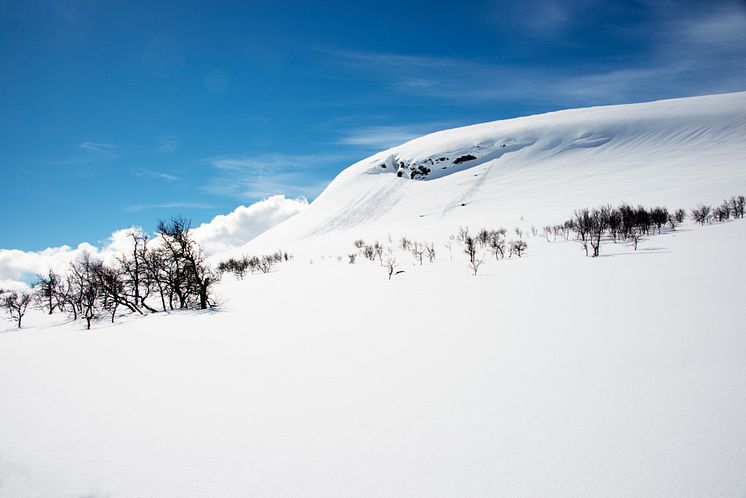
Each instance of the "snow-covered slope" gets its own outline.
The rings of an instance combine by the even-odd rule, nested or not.
[[[44,315],[28,316],[26,330],[0,333],[0,498],[268,497],[590,497],[742,497],[746,495],[746,334],[744,330],[746,220],[700,228],[689,224],[645,242],[636,253],[630,246],[609,244],[601,258],[585,258],[575,242],[550,243],[531,237],[528,257],[487,262],[477,278],[471,276],[461,255],[441,248],[436,263],[413,266],[411,257],[397,253],[406,271],[389,282],[377,262],[295,261],[274,272],[226,282],[218,289],[223,306],[220,312],[159,315],[99,324],[89,333],[73,322],[44,328]]]
[[[270,273],[250,275],[240,282],[227,275],[214,289],[221,307],[208,312],[180,311],[98,322],[91,331],[64,316],[32,311],[19,332],[10,322],[0,323],[0,498],[160,497],[536,497],[746,497],[746,314],[745,219],[699,227],[690,221],[642,241],[638,250],[625,243],[605,242],[600,258],[586,258],[576,242],[527,235],[527,255],[497,260],[489,255],[475,278],[459,248],[438,243],[460,225],[513,228],[516,224],[541,226],[566,218],[576,206],[621,201],[687,208],[746,191],[746,93],[634,105],[576,110],[480,125],[433,134],[370,157],[346,169],[310,207],[251,242],[243,251],[284,248],[299,256]],[[346,262],[353,238],[377,237],[392,249],[403,272],[390,280],[377,261]],[[436,261],[421,265],[392,238],[404,234],[437,243]],[[424,175],[395,174],[431,162],[440,165]]]
[[[516,223],[521,217],[537,227],[567,218],[576,207],[624,200],[631,203],[664,204],[670,208],[695,206],[698,202],[715,202],[736,192],[746,191],[746,92],[644,103],[570,110],[476,125],[433,133],[371,156],[345,169],[304,212],[273,228],[249,244],[245,251],[286,247],[297,250],[306,246],[323,247],[348,240],[355,235],[381,237],[406,233],[414,236],[443,237],[461,225],[491,225]]]

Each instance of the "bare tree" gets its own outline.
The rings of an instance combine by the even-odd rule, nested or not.
[[[383,265],[383,255],[384,249],[383,245],[376,241],[373,246],[373,251],[375,255],[376,259],[377,257],[382,267]]]
[[[264,255],[259,258],[258,263],[258,268],[261,272],[265,274],[270,272],[273,267],[275,262],[274,258],[268,255]]]
[[[551,234],[552,236],[552,227],[549,225],[545,225],[542,230],[547,242],[551,242],[550,239]],[[556,234],[555,237],[556,239]]]
[[[652,218],[651,213],[642,206],[638,206],[634,213],[634,221],[635,225],[643,231],[645,235],[650,235],[650,228],[652,225]]]
[[[181,308],[187,307],[192,296],[196,294],[201,309],[207,309],[210,304],[210,289],[217,279],[207,265],[201,249],[191,236],[191,221],[181,217],[176,217],[167,222],[161,220],[156,228],[168,253],[170,263],[174,269],[171,285],[179,298]]]
[[[643,238],[644,233],[641,227],[634,226],[629,233],[629,238],[633,241],[634,250],[636,251],[639,243]]]
[[[99,269],[102,263],[98,260],[93,259],[89,253],[84,252],[75,262],[71,263],[70,269],[74,278],[72,284],[73,288],[71,292],[73,293],[77,308],[77,316],[83,317],[86,321],[86,328],[90,331],[92,321],[100,317],[101,311],[101,299],[103,290],[100,284],[98,277]]]
[[[433,243],[430,243],[430,245],[425,245],[425,248],[429,263],[433,263],[436,255],[436,251]]]
[[[49,315],[53,314],[55,308],[58,308],[59,304],[59,294],[61,282],[60,276],[50,269],[46,276],[38,275],[36,281],[33,286],[36,290],[36,295],[43,307],[46,307]]]
[[[22,326],[22,320],[26,313],[27,309],[33,298],[33,294],[29,292],[21,290],[14,290],[10,291],[7,291],[0,296],[0,304],[17,324],[19,330]]]
[[[675,232],[676,227],[679,223],[676,218],[675,214],[671,214],[668,218],[668,224],[673,232],[674,230]]]
[[[730,207],[727,201],[723,201],[723,202],[720,206],[716,206],[713,211],[713,215],[715,219],[719,222],[723,222],[729,220],[731,212]]]
[[[505,236],[506,232],[504,228],[499,229],[490,231],[488,244],[491,250],[495,256],[496,260],[500,257],[505,258]]]
[[[661,233],[661,229],[668,221],[669,217],[669,213],[665,207],[656,207],[650,210],[650,217],[652,222],[656,227],[659,235]]]
[[[614,209],[609,206],[608,216],[607,221],[609,231],[613,241],[616,243],[619,237],[620,232],[622,227],[622,217],[621,213],[618,209]]]
[[[168,258],[166,250],[162,248],[158,248],[154,250],[148,250],[146,245],[143,245],[138,255],[144,269],[145,285],[157,291],[160,298],[162,309],[165,312],[169,309],[173,310],[173,300],[174,292],[170,285],[171,281],[169,277],[170,273],[170,269],[167,262]],[[166,302],[168,296],[168,309]]]
[[[509,257],[512,257],[513,254],[517,255],[520,258],[527,248],[527,243],[520,239],[519,240],[511,241],[509,247]]]
[[[397,259],[392,254],[388,254],[384,262],[384,266],[387,270],[388,280],[391,280],[392,277],[397,270],[398,265]]]
[[[128,288],[128,284],[124,277],[124,274],[116,268],[107,267],[102,264],[95,267],[97,282],[101,289],[103,303],[102,308],[111,313],[111,320],[113,324],[117,309],[120,305],[125,307],[135,313],[144,314],[140,308],[132,293]]]
[[[349,264],[355,264],[355,262],[357,254],[355,253],[352,253],[348,254],[348,260]]]
[[[463,242],[464,247],[463,248],[464,253],[469,257],[470,264],[476,260],[477,243],[475,238],[471,236],[467,235]]]
[[[468,266],[473,273],[473,276],[477,276],[478,271],[481,266],[484,262],[483,258],[476,257],[470,261]]]
[[[487,229],[483,228],[478,231],[476,239],[480,246],[480,247],[484,248],[488,243],[489,239],[489,232]]]
[[[677,209],[674,213],[673,217],[676,223],[679,224],[683,223],[686,217],[686,211],[683,209]]]
[[[735,197],[736,196],[732,197],[728,203],[731,212],[733,217],[737,219],[740,218],[744,218],[744,211],[746,204],[746,199],[743,195]]]
[[[415,242],[410,245],[410,250],[412,254],[419,262],[421,267],[423,263],[423,256],[426,250],[424,245],[417,242]]]
[[[697,207],[691,210],[691,215],[693,220],[703,226],[706,223],[710,223],[712,219],[712,209],[710,205],[699,204]]]
[[[590,244],[593,250],[593,254],[592,257],[598,257],[602,238],[604,233],[607,229],[609,224],[609,219],[612,208],[608,205],[597,209],[592,210],[590,218],[591,223],[590,228]]]
[[[143,262],[140,256],[142,250],[141,245],[144,249],[147,243],[147,236],[138,229],[134,229],[128,234],[132,241],[131,255],[123,255],[118,258],[122,273],[126,280],[131,290],[133,301],[138,304],[145,299],[140,295],[145,277],[145,271]]]
[[[589,208],[583,208],[574,212],[574,216],[571,222],[571,229],[575,232],[577,240],[580,242],[583,247],[586,256],[589,256],[589,248],[592,226],[591,214]]]
[[[374,261],[376,257],[376,253],[374,247],[370,245],[366,245],[363,249],[363,253],[364,257],[365,257],[371,261]]]
[[[469,235],[469,228],[467,227],[459,227],[458,231],[455,237],[455,240],[459,242],[463,243],[465,240]]]

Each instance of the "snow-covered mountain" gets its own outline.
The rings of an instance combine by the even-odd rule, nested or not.
[[[537,227],[569,217],[574,208],[610,202],[662,204],[670,208],[695,206],[698,202],[715,202],[736,192],[746,191],[746,92],[633,104],[575,109],[474,125],[430,134],[361,160],[339,174],[309,208],[250,242],[244,251],[282,247],[326,246],[348,240],[356,234],[377,237],[405,233],[415,236],[443,237],[460,225],[486,225],[517,223],[521,218]]]

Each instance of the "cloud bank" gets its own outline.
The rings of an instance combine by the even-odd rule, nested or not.
[[[194,237],[202,246],[207,256],[212,256],[241,246],[273,226],[298,213],[308,206],[308,202],[305,198],[291,199],[279,194],[247,206],[240,206],[227,215],[218,215],[209,222],[194,228]],[[109,262],[129,250],[129,236],[136,227],[116,230],[100,248],[85,241],[76,247],[64,246],[50,248],[40,251],[0,250],[0,288],[14,288],[25,287],[35,274],[46,274],[50,268],[57,272],[64,272],[71,262],[83,252],[87,252]]]
[[[194,229],[195,238],[199,241],[208,256],[224,252],[243,245],[273,226],[298,213],[308,206],[308,202],[305,198],[289,199],[282,195],[276,195],[247,206],[239,206],[232,212],[226,215],[217,215],[211,222],[203,224]]]

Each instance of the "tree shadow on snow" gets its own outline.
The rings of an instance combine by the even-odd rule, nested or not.
[[[636,251],[632,250],[624,252],[609,254],[601,254],[597,257],[602,258],[608,258],[620,256],[643,255],[648,254],[646,255],[665,254],[672,253],[673,251],[663,248],[658,247],[656,248],[641,248]]]

